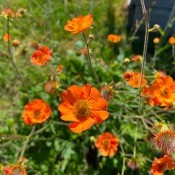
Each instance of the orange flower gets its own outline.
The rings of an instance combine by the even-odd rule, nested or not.
[[[142,87],[146,85],[147,83],[147,81],[144,77],[143,75],[142,80],[142,84],[141,81],[141,73],[140,72],[126,71],[123,76],[123,77],[125,80],[126,81],[127,81],[130,86],[136,88],[140,88],[140,82],[141,84]]]
[[[33,125],[37,123],[42,123],[46,121],[50,116],[52,112],[52,111],[49,105],[45,103],[46,102],[40,99],[36,99],[30,102],[26,105],[24,106],[24,110],[22,116],[22,118],[25,124],[28,125]]]
[[[153,39],[153,43],[156,44],[158,44],[160,42],[160,38],[157,37]]]
[[[61,115],[61,119],[67,121],[72,121],[72,123],[68,126],[71,131],[75,133],[80,133],[88,129],[93,125],[96,124],[103,122],[104,120],[108,118],[109,114],[106,110],[106,109],[108,105],[107,101],[103,98],[101,96],[100,92],[95,88],[88,84],[85,85],[81,87],[74,85],[68,88],[69,89],[65,91],[61,94],[61,98],[62,102],[58,107],[59,112],[60,111]]]
[[[165,130],[160,132],[156,134],[155,133],[154,142],[155,146],[161,150],[163,152],[167,154],[174,153],[175,153],[175,132],[171,130]]]
[[[175,163],[173,159],[169,156],[167,155],[162,156],[164,157],[157,159],[156,157],[154,160],[153,165],[152,163],[151,174],[154,175],[163,175],[163,174],[166,170],[175,169]]]
[[[162,73],[158,73],[156,76],[155,80],[153,82],[150,87],[146,87],[146,89],[143,89],[142,93],[143,97],[144,95],[150,102],[151,100],[152,106],[158,105],[166,107],[173,107],[173,104],[175,100],[175,82],[170,76],[166,76],[166,75]],[[153,102],[154,101],[156,102]]]
[[[74,34],[83,33],[89,28],[90,28],[93,22],[93,18],[92,14],[89,14],[85,16],[79,16],[75,18],[74,18],[70,21],[68,21],[66,25],[64,27],[65,30],[71,32],[71,34]]]
[[[131,60],[135,62],[141,62],[143,59],[144,58],[140,55],[136,55],[132,56]]]
[[[7,42],[10,40],[11,40],[11,35],[7,33],[3,36],[4,41]]]
[[[174,38],[173,36],[169,38],[169,42],[172,46],[173,45],[175,44],[175,36]]]
[[[13,10],[9,8],[6,8],[2,10],[2,16],[7,17],[14,17],[14,11]]]
[[[38,50],[34,52],[31,58],[31,62],[34,64],[41,66],[43,66],[51,59],[52,55],[52,49],[51,51],[48,47],[44,46],[40,46]]]
[[[117,43],[121,41],[121,36],[120,35],[110,34],[108,36],[108,41],[112,42],[113,43]]]
[[[112,134],[108,132],[106,132],[98,136],[97,141],[96,139],[95,145],[99,150],[102,156],[108,156],[112,157],[116,154],[117,150],[117,149],[119,142],[118,138]]]
[[[19,164],[14,164],[16,165],[9,165],[4,168],[4,175],[27,175],[25,168],[23,166]]]
[[[64,70],[64,66],[61,64],[60,64],[57,69],[58,73],[60,73]]]

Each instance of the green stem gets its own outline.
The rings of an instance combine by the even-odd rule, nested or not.
[[[37,126],[33,126],[31,131],[29,135],[28,135],[22,148],[22,150],[19,157],[19,161],[21,161],[23,157],[28,144],[30,139],[33,135],[35,131],[35,127]]]
[[[14,61],[14,58],[13,53],[11,47],[10,40],[8,40],[8,47],[9,57],[12,63],[13,67],[14,67],[17,74],[19,78],[26,90],[30,98],[30,94],[28,88],[24,82],[22,77],[21,76],[19,71]],[[7,17],[7,34],[10,35],[10,19],[11,18]]]
[[[86,38],[85,34],[83,32],[83,35],[87,49],[88,55],[87,53],[88,62],[90,69],[97,83],[100,85],[100,82],[93,68],[91,59],[89,49],[89,45]]]

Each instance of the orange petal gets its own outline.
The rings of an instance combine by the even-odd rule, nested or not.
[[[75,133],[82,133],[80,132],[84,131],[88,129],[95,123],[93,119],[91,118],[89,118],[85,120],[84,121],[74,122],[68,126],[71,131]]]
[[[105,111],[108,105],[108,102],[103,98],[97,98],[93,100],[90,100],[90,105],[92,106],[92,110],[94,111],[103,110],[104,109]]]
[[[62,115],[66,115],[72,113],[73,111],[73,106],[67,101],[66,101],[62,103],[58,106],[58,109]]]
[[[101,97],[101,95],[98,89],[97,89],[93,87],[91,88],[91,92],[88,97],[89,100],[99,98]]]
[[[97,119],[97,123],[100,123],[98,121],[100,120],[97,118],[99,118],[103,121],[109,117],[109,113],[106,111],[94,111],[94,112],[93,116]]]

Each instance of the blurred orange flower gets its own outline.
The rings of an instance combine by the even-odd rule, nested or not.
[[[57,68],[58,73],[61,73],[64,69],[64,67],[61,63]]]
[[[67,121],[72,121],[72,123],[68,126],[71,131],[75,133],[80,133],[90,128],[92,125],[101,123],[102,122],[106,119],[108,118],[109,114],[106,110],[108,105],[107,101],[103,98],[101,96],[100,92],[95,88],[88,84],[85,85],[81,87],[74,85],[70,87],[65,91],[61,94],[61,98],[62,102],[58,107],[59,112],[60,111],[61,115],[61,119]]]
[[[113,43],[117,43],[121,41],[121,36],[120,35],[110,34],[109,33],[107,40],[108,38],[108,41]]]
[[[7,33],[3,36],[4,41],[7,42],[10,40],[11,40],[11,35]]]
[[[4,175],[27,175],[25,168],[21,165],[20,164],[17,164],[13,165],[7,165],[4,169]]]
[[[175,99],[175,81],[169,76],[164,75],[166,74],[160,73],[158,74],[157,74],[155,79],[150,86],[145,87],[142,92],[142,95],[146,98],[148,103],[152,106],[159,105],[165,107],[173,107],[173,106]]]
[[[173,45],[175,44],[175,36],[174,38],[173,36],[169,38],[169,43]]]
[[[43,66],[52,58],[52,50],[50,49],[46,46],[40,46],[38,50],[34,52],[31,58],[31,62],[36,65]]]
[[[141,62],[143,59],[144,58],[140,55],[133,55],[131,58],[132,61],[137,62]]]
[[[167,155],[162,156],[164,157],[157,159],[156,157],[154,160],[153,165],[152,163],[151,174],[154,175],[163,175],[166,170],[168,170],[175,169],[175,163],[173,159],[169,156]]]
[[[164,130],[166,131],[157,132],[159,133],[155,134],[154,139],[154,143],[156,147],[160,149],[160,150],[166,154],[168,154],[175,153],[175,132],[171,130]]]
[[[13,10],[9,8],[4,8],[6,9],[3,9],[1,14],[2,14],[3,17],[14,17],[14,11]]]
[[[141,81],[141,74],[140,72],[126,71],[123,76],[124,80],[127,81],[128,84],[132,87],[136,88],[140,88],[140,83],[141,83],[141,87],[145,86],[147,83],[147,81],[144,77],[143,75],[142,82],[142,84]]]
[[[30,102],[26,105],[24,106],[24,110],[22,116],[22,118],[25,124],[28,125],[33,125],[37,123],[42,123],[46,121],[50,116],[52,112],[52,111],[49,105],[44,101],[40,99],[36,99]]]
[[[74,18],[70,21],[68,21],[66,25],[64,27],[65,30],[71,32],[71,34],[74,34],[83,33],[89,28],[90,28],[93,22],[93,18],[92,14],[90,14],[83,16],[79,16],[75,18]]]
[[[99,150],[102,156],[108,156],[112,157],[116,154],[118,147],[117,149],[119,142],[118,138],[114,135],[108,132],[106,132],[98,136],[97,141],[96,139],[95,145]]]

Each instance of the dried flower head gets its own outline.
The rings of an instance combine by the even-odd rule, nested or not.
[[[105,84],[107,85],[102,86],[101,90],[101,94],[103,98],[104,98],[108,101],[113,97],[114,91],[112,86]]]
[[[167,155],[162,156],[164,157],[157,159],[156,157],[154,160],[153,165],[152,163],[151,174],[154,175],[163,175],[166,170],[168,170],[175,169],[175,163],[173,159],[169,156]]]
[[[83,33],[89,28],[90,28],[93,23],[93,18],[92,14],[90,14],[83,16],[79,16],[75,18],[74,18],[70,21],[68,21],[66,25],[64,27],[65,30],[71,32],[71,34],[74,34]]]
[[[18,47],[20,43],[18,39],[14,39],[12,43],[14,47]]]
[[[135,170],[139,169],[140,167],[139,163],[133,158],[131,158],[127,163],[127,165],[130,169]]]
[[[58,87],[58,83],[56,81],[52,80],[48,81],[45,85],[45,91],[50,94],[54,94],[56,91]]]
[[[154,145],[158,148],[163,152],[166,154],[170,154],[175,152],[175,132],[171,130],[164,130],[160,132],[159,131],[156,135],[155,133],[154,140]]]
[[[22,116],[22,118],[25,124],[28,125],[33,125],[38,123],[42,123],[46,121],[50,116],[52,112],[52,111],[49,105],[44,101],[40,99],[36,99],[30,102],[26,105],[24,106],[24,110]]]
[[[52,57],[52,50],[50,49],[46,46],[40,46],[38,50],[34,52],[31,58],[31,62],[36,65],[40,66],[44,66]]]
[[[97,124],[101,123],[106,119],[108,118],[109,114],[106,110],[108,105],[107,101],[103,98],[101,96],[100,92],[95,88],[88,84],[87,84],[81,87],[74,85],[70,87],[65,91],[61,94],[61,98],[62,102],[58,107],[59,112],[60,111],[61,115],[61,119],[67,121],[72,121],[72,123],[68,126],[71,131],[75,133],[80,133],[88,129],[95,124]]]
[[[101,155],[104,156],[108,156],[113,157],[116,153],[118,149],[119,140],[118,139],[116,136],[108,132],[106,132],[98,136],[96,142],[95,141],[95,145],[99,150]]]
[[[121,41],[121,36],[120,35],[110,34],[109,33],[107,40],[108,38],[108,41],[113,43],[117,43]]]

